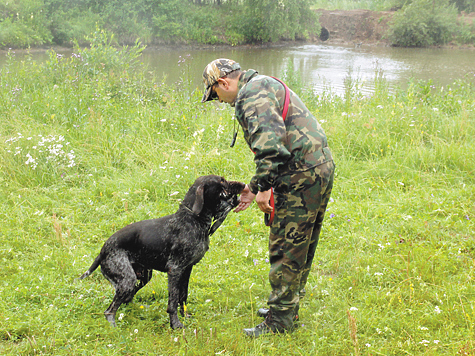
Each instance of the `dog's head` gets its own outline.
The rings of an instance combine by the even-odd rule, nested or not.
[[[185,197],[183,202],[192,209],[192,210],[196,215],[200,215],[202,213],[215,217],[223,213],[224,210],[227,210],[226,214],[239,203],[238,194],[240,194],[244,188],[246,184],[235,181],[227,181],[222,177],[213,175],[212,175],[198,177],[195,182],[189,190]]]

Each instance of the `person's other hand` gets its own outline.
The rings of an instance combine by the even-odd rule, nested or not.
[[[256,195],[251,192],[247,184],[246,185],[245,187],[241,193],[240,198],[240,202],[238,205],[234,210],[234,212],[239,212],[245,210],[250,206]]]
[[[259,209],[263,212],[268,214],[272,213],[273,209],[269,204],[269,202],[271,195],[271,191],[270,189],[268,190],[263,192],[259,192],[256,196],[256,202],[258,205]]]

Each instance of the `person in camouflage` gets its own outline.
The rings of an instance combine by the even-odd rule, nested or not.
[[[207,65],[203,73],[205,89],[202,102],[218,99],[235,107],[236,117],[243,130],[245,140],[255,155],[256,172],[241,195],[241,202],[235,210],[237,212],[247,209],[254,199],[263,213],[271,213],[273,210],[269,203],[273,189],[274,207],[274,219],[270,227],[269,246],[270,266],[269,279],[272,290],[268,302],[269,309],[261,308],[259,314],[265,316],[265,320],[254,328],[243,329],[247,335],[254,337],[269,333],[290,332],[294,330],[298,317],[299,303],[305,294],[305,287],[315,253],[326,209],[332,190],[335,166],[324,131],[318,122],[295,93],[289,90],[290,100],[286,117],[282,118],[286,88],[281,82],[271,77],[260,75],[254,70],[242,71],[238,63],[229,59],[217,59]]]

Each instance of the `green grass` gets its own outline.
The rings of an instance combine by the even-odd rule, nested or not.
[[[430,83],[411,83],[408,89],[390,94],[383,79],[378,78],[375,93],[370,97],[360,94],[357,87],[349,87],[343,98],[328,92],[316,96],[303,88],[296,88],[325,128],[338,167],[335,186],[307,290],[307,297],[301,304],[301,326],[294,334],[270,336],[255,340],[247,339],[241,330],[259,323],[255,310],[264,305],[268,296],[267,229],[256,205],[239,214],[232,214],[212,237],[210,250],[192,272],[188,310],[194,317],[184,320],[186,330],[173,331],[168,327],[166,276],[158,272],[131,304],[121,307],[117,328],[111,328],[102,315],[113,297],[113,289],[98,271],[84,281],[75,280],[88,268],[105,240],[118,229],[132,222],[173,213],[190,185],[199,175],[216,174],[247,182],[254,172],[252,157],[240,133],[236,147],[229,148],[233,110],[225,106],[200,105],[201,91],[186,85],[175,88],[147,76],[135,58],[140,49],[114,50],[99,39],[96,48],[80,50],[70,59],[58,58],[54,52],[46,64],[11,59],[0,71],[0,175],[1,253],[0,354],[7,355],[438,355],[474,354],[475,287],[474,280],[475,254],[474,230],[475,188],[475,102],[473,74],[445,88],[435,87]]]

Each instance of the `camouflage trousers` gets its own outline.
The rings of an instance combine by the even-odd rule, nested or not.
[[[289,311],[289,315],[304,295],[304,289],[310,272],[321,230],[326,208],[329,201],[333,185],[335,165],[332,161],[303,172],[298,172],[282,176],[278,180],[274,188],[275,217],[270,229],[269,244],[270,268],[269,279],[272,290],[268,302],[270,309],[281,312]]]

